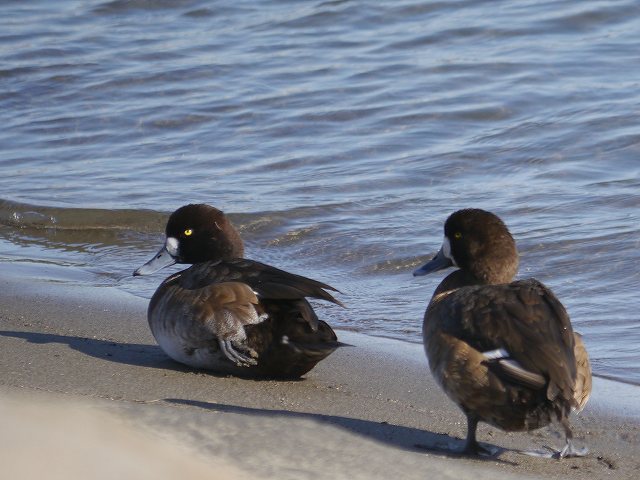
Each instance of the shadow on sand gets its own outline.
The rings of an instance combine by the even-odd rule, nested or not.
[[[216,371],[192,368],[177,362],[168,357],[158,345],[128,343],[124,343],[85,337],[80,337],[39,332],[10,331],[0,330],[0,336],[18,338],[34,344],[57,344],[66,345],[72,349],[92,357],[107,361],[128,365],[184,372],[197,372],[222,378],[232,375],[249,380],[260,381],[267,381],[275,379],[268,377],[257,377],[251,371],[247,371],[241,367],[231,366],[225,371]],[[300,381],[300,379],[275,378],[282,381]]]
[[[37,344],[49,344],[54,343],[66,345],[70,348],[86,355],[108,361],[136,366],[183,371],[193,371],[186,367],[173,361],[157,345],[122,343],[99,339],[37,332],[7,331],[0,330],[0,336],[10,337],[23,339],[30,343]]]
[[[284,422],[289,419],[309,419],[324,424],[338,427],[392,447],[410,451],[426,453],[453,458],[467,458],[473,460],[498,462],[511,465],[517,465],[516,463],[504,460],[497,457],[507,450],[499,448],[494,456],[469,456],[457,452],[462,449],[464,441],[450,436],[415,428],[368,420],[316,413],[297,412],[286,410],[276,410],[255,408],[218,403],[174,398],[167,398],[163,400],[168,403],[196,407],[211,411],[269,418],[282,418]],[[485,445],[493,450],[498,447]]]
[[[446,435],[415,428],[368,420],[315,413],[296,412],[285,410],[271,410],[183,399],[165,398],[166,403],[192,406],[212,411],[257,416],[287,419],[296,418],[310,419],[322,423],[342,428],[378,442],[400,449],[449,457],[495,461],[512,464],[497,457],[506,450],[500,448],[493,457],[469,457],[458,452],[463,447],[463,440]],[[89,356],[112,362],[136,366],[187,372],[199,371],[173,361],[156,345],[112,342],[113,341],[48,333],[0,330],[0,336],[19,338],[34,344],[61,344]],[[201,370],[201,372],[219,377],[227,377],[228,374]],[[271,379],[247,377],[247,380],[269,380]],[[495,451],[495,446],[485,445]]]

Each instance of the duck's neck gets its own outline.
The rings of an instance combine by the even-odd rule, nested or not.
[[[443,293],[467,286],[480,285],[485,283],[477,278],[468,271],[458,269],[451,273],[443,279],[434,292],[433,297],[435,297]]]
[[[236,231],[235,230],[227,232],[228,238],[213,238],[202,248],[200,258],[196,258],[192,263],[208,262],[215,261],[228,261],[237,258],[243,258],[244,254],[244,248],[243,243]]]

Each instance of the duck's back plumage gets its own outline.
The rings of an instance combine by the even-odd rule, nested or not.
[[[567,313],[552,292],[534,278],[502,285],[469,286],[438,294],[431,303],[425,315],[424,334],[425,347],[432,371],[447,392],[464,408],[489,412],[480,416],[497,426],[509,430],[527,430],[548,423],[550,414],[555,411],[567,413],[574,404],[574,388],[576,373],[573,333]],[[484,353],[500,349],[507,353],[508,357],[493,360],[486,357]],[[508,361],[516,361],[524,371],[508,369]],[[457,369],[451,366],[461,362],[459,375],[451,375]],[[545,379],[542,388],[536,376],[527,373],[537,374]],[[488,394],[487,389],[493,390],[493,394]]]
[[[341,302],[334,298],[327,290],[336,291],[333,287],[321,282],[299,275],[291,273],[257,261],[243,258],[238,258],[225,261],[206,262],[195,264],[184,272],[180,280],[181,286],[186,289],[194,289],[209,285],[227,281],[237,281],[247,284],[262,298],[273,300],[297,300],[307,297],[325,300],[343,306]]]

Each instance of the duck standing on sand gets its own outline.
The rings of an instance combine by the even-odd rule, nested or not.
[[[327,290],[337,291],[328,285],[305,277],[286,272],[265,264],[243,258],[244,250],[243,243],[237,231],[221,210],[202,204],[190,204],[177,209],[167,221],[165,243],[155,257],[134,272],[134,276],[149,274],[176,263],[193,265],[165,279],[152,297],[148,309],[148,319],[151,330],[160,347],[174,360],[193,367],[240,375],[293,378],[302,376],[341,345],[331,327],[317,317],[306,297],[319,298],[342,306]]]
[[[591,391],[591,371],[588,356],[580,335],[573,332],[569,317],[562,304],[546,286],[534,279],[512,281],[518,269],[518,256],[515,243],[505,224],[495,214],[479,209],[466,209],[455,212],[445,221],[443,246],[431,261],[413,272],[416,277],[453,266],[458,268],[444,279],[436,289],[425,313],[423,327],[424,346],[432,374],[452,400],[457,403],[467,417],[468,431],[463,452],[469,454],[490,453],[476,441],[477,423],[482,421],[507,431],[530,431],[544,426],[557,419],[565,430],[566,446],[552,457],[584,456],[587,451],[574,448],[568,417],[572,409],[579,411],[585,406]]]

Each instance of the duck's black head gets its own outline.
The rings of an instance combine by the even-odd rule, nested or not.
[[[505,224],[493,213],[479,209],[465,209],[454,212],[446,221],[444,228],[444,238],[442,247],[436,256],[429,262],[413,272],[415,276],[423,275],[452,266],[456,266],[464,273],[472,276],[475,281],[480,284],[492,284],[507,283],[512,280],[518,270],[518,254],[514,240]]]
[[[221,210],[204,204],[190,204],[177,209],[169,218],[165,231],[166,236],[165,243],[157,254],[147,263],[135,271],[134,275],[150,274],[164,267],[175,263],[188,264],[243,257],[244,251],[243,243],[237,231]]]

